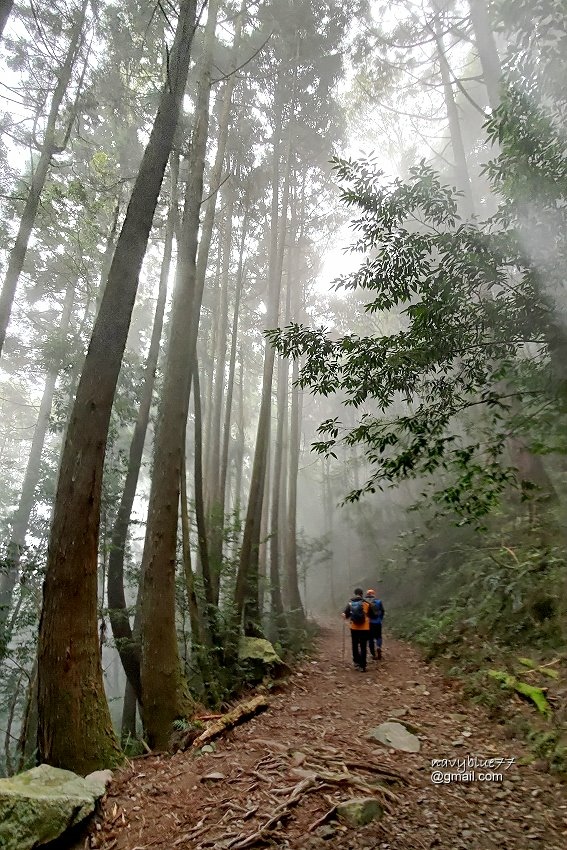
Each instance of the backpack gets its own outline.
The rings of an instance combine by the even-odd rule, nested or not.
[[[350,618],[352,623],[357,625],[361,625],[365,622],[365,618],[364,603],[362,599],[357,599],[350,602]]]
[[[384,611],[383,606],[381,600],[375,599],[368,599],[370,607],[370,618],[375,620],[383,617]]]

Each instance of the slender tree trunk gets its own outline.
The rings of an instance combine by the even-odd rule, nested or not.
[[[234,192],[229,188],[229,198],[225,220],[225,229],[223,243],[223,255],[220,282],[221,286],[218,331],[218,344],[214,386],[211,438],[210,463],[208,468],[209,496],[210,565],[216,603],[218,604],[222,563],[224,524],[224,496],[221,491],[221,443],[222,409],[225,386],[225,367],[228,343],[228,292],[232,235],[232,222],[234,199]]]
[[[197,272],[198,288],[203,288],[206,273],[214,222],[218,192],[221,182],[222,168],[225,157],[230,121],[232,98],[237,77],[235,72],[241,39],[243,16],[246,6],[246,0],[242,0],[240,11],[236,21],[235,32],[231,53],[231,60],[230,64],[233,71],[227,78],[220,101],[218,124],[217,146],[214,163],[211,173],[209,190],[211,196],[206,200],[197,261]]]
[[[64,445],[56,497],[44,588],[44,599],[39,634],[39,745],[41,761],[82,773],[116,764],[122,758],[112,728],[104,691],[97,633],[97,556],[103,464],[112,403],[127,337],[141,268],[167,162],[170,155],[187,78],[195,20],[196,0],[182,0],[168,73],[150,138],[143,156],[109,272],[106,288],[90,341]]]
[[[154,472],[151,485],[142,568],[143,586],[141,614],[142,632],[141,678],[142,682],[142,714],[148,743],[152,748],[165,749],[168,745],[174,720],[187,714],[190,704],[179,657],[176,629],[175,577],[180,486],[189,403],[191,375],[190,357],[195,344],[198,325],[195,321],[196,262],[200,208],[203,191],[203,177],[208,133],[212,54],[219,0],[212,0],[209,4],[193,132],[187,185],[170,324],[170,335],[165,366],[161,408],[155,435]]]
[[[19,503],[11,527],[11,536],[8,544],[7,557],[7,572],[0,576],[0,660],[4,657],[11,636],[7,628],[11,606],[13,592],[19,577],[21,554],[25,545],[27,531],[40,471],[40,462],[49,425],[56,383],[61,367],[61,360],[50,364],[47,375],[24,477]],[[64,341],[69,328],[74,298],[74,284],[68,284],[59,323],[59,338]]]
[[[260,617],[264,614],[267,579],[268,549],[269,518],[270,512],[269,486],[270,484],[270,451],[268,448],[268,456],[266,462],[266,479],[264,485],[264,492],[269,495],[263,499],[262,510],[262,514],[260,524],[260,534],[258,548],[258,606]]]
[[[198,541],[204,587],[205,599],[209,609],[214,609],[216,605],[214,595],[214,589],[209,560],[208,540],[206,530],[206,516],[204,496],[204,482],[202,461],[203,447],[201,394],[198,367],[193,372],[194,396],[195,434],[195,463],[194,467],[195,489],[195,509]],[[209,610],[209,619],[212,610]]]
[[[83,29],[89,0],[83,0],[72,26],[69,38],[69,45],[64,62],[57,76],[57,83],[51,100],[44,138],[38,163],[33,173],[30,189],[27,197],[15,242],[9,257],[8,264],[0,297],[0,356],[2,351],[18,282],[23,266],[30,238],[35,222],[42,192],[44,187],[54,154],[62,151],[66,147],[67,139],[59,147],[57,141],[57,120],[62,103],[70,83],[75,62],[83,41]],[[72,126],[73,117],[69,126]]]
[[[275,619],[275,630],[279,633],[284,628],[283,615],[284,608],[282,599],[280,555],[283,527],[280,523],[282,503],[281,499],[282,481],[286,479],[283,473],[284,453],[284,428],[288,412],[288,362],[286,358],[280,357],[278,364],[277,403],[277,419],[272,480],[271,514],[270,525],[270,598],[271,612]],[[290,279],[288,273],[287,287],[285,325],[289,322],[290,309]],[[290,243],[294,244],[293,227]]]
[[[238,437],[234,463],[235,467],[234,496],[234,513],[239,519],[240,517],[242,498],[242,488],[245,442],[244,396],[244,369],[242,353],[241,354],[239,364],[239,381],[238,404]]]
[[[485,0],[469,0],[471,19],[475,36],[476,46],[483,72],[484,82],[487,90],[489,103],[493,110],[497,108],[500,102],[501,94],[502,70],[492,27],[489,18]]]
[[[165,235],[164,248],[152,334],[146,362],[138,415],[130,447],[127,473],[121,499],[112,532],[108,577],[108,596],[109,616],[115,641],[126,675],[134,690],[137,700],[141,702],[140,659],[140,650],[138,642],[134,641],[126,601],[124,583],[124,562],[128,530],[137,486],[149,419],[161,342],[167,291],[167,285],[171,264],[175,212],[177,208],[177,188],[179,157],[174,155],[171,165],[171,197]]]
[[[207,473],[211,467],[213,408],[215,355],[218,345],[219,322],[214,320],[218,311],[214,308],[211,315],[211,328],[199,328],[199,334],[202,338],[200,363],[206,362],[205,367],[201,366],[200,382],[202,389],[202,406],[205,412],[203,427],[203,457],[204,479],[204,492],[205,504],[209,505],[211,493],[207,489],[211,484],[210,479]],[[211,302],[216,305],[219,301],[222,257],[219,238],[214,283],[211,287]],[[201,299],[198,293],[199,304]],[[205,361],[205,348],[207,352]],[[198,357],[196,351],[194,357]]]
[[[258,552],[267,460],[270,437],[271,397],[275,349],[266,342],[265,351],[261,402],[248,504],[235,591],[235,618],[244,625],[245,634],[258,634],[260,619],[258,601]],[[277,122],[274,137],[274,159],[272,183],[272,204],[269,290],[266,323],[268,328],[276,327],[278,320],[285,234],[291,169],[291,138],[293,117],[290,118],[287,149],[287,171],[284,184],[284,195],[282,202],[281,219],[278,221],[279,151],[282,109],[279,105]]]
[[[13,5],[13,0],[0,0],[0,39],[2,38],[4,29],[6,25],[8,19],[11,13]]]
[[[18,744],[19,759],[18,762],[18,772],[31,768],[37,763],[38,699],[37,657],[36,655],[31,673],[26,698],[26,704],[19,737]]]
[[[231,333],[231,347],[229,361],[223,431],[223,439],[220,463],[220,485],[219,490],[223,505],[223,515],[226,496],[226,487],[228,470],[232,407],[233,400],[236,365],[237,343],[240,305],[244,279],[244,251],[248,220],[248,207],[247,205],[243,217],[235,295]]]
[[[16,709],[25,672],[21,671],[17,677],[16,683],[8,702],[4,723],[5,727],[4,734],[4,753],[6,769],[6,776],[11,777],[14,773],[14,768],[12,754],[12,742],[14,738],[12,731]]]
[[[285,602],[288,613],[288,620],[293,628],[300,628],[304,625],[305,617],[299,586],[297,555],[297,504],[298,478],[301,443],[302,399],[297,383],[299,376],[299,360],[295,359],[293,363],[292,371],[288,461],[288,482],[286,527],[284,557],[285,567]],[[290,285],[293,289],[292,312],[299,319],[303,311],[303,288],[300,282],[299,263],[303,241],[303,233],[305,214],[304,178],[303,184],[301,206],[299,217],[299,235],[291,263],[292,270]]]
[[[186,592],[193,644],[203,645],[205,642],[210,645],[207,632],[204,627],[199,608],[191,560],[189,510],[188,506],[187,489],[186,462],[182,465],[181,494],[181,516],[182,538],[183,564]]]
[[[464,194],[464,208],[465,214],[471,216],[474,212],[474,205],[472,196],[471,185],[462,135],[459,116],[452,85],[450,68],[446,56],[441,21],[437,18],[434,25],[437,53],[444,93],[445,104],[449,125],[451,144],[455,165],[455,178],[457,186]]]

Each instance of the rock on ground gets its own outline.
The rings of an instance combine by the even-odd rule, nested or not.
[[[112,775],[109,771],[97,771],[85,779],[72,772],[45,765],[41,765],[10,778],[0,780],[0,849],[5,850],[29,850],[58,838],[68,829],[76,825],[93,812],[97,801],[105,792],[105,787]]]
[[[351,826],[356,827],[364,826],[383,815],[383,809],[379,802],[373,797],[355,798],[340,803],[337,807],[337,816]]]
[[[388,747],[410,753],[416,753],[420,751],[420,744],[419,740],[415,735],[408,731],[406,727],[398,722],[384,722],[369,732],[368,737],[377,741]]]

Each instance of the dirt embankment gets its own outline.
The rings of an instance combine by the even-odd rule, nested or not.
[[[79,846],[112,850],[203,850],[207,848],[235,850],[266,845],[284,848],[344,848],[396,850],[442,849],[509,850],[544,847],[548,850],[563,850],[567,845],[567,788],[535,766],[522,763],[526,748],[489,719],[483,710],[463,701],[456,686],[420,659],[413,647],[385,639],[383,662],[370,662],[366,675],[351,668],[348,634],[346,638],[344,661],[340,622],[334,630],[325,630],[318,642],[318,655],[300,665],[283,691],[272,696],[269,710],[222,736],[211,751],[197,755],[186,753],[137,759],[117,777],[104,801],[103,812]],[[361,828],[346,827],[334,814],[335,805],[348,798],[374,796],[385,810],[382,817]],[[388,720],[400,721],[419,737],[419,753],[400,752],[367,739],[369,730]],[[460,779],[452,774],[469,774],[467,782]],[[489,767],[480,761],[494,758]]]

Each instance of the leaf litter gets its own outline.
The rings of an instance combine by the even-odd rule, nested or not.
[[[117,772],[95,820],[72,850],[207,850],[244,850],[255,847],[355,850],[415,850],[420,847],[447,850],[516,850],[545,846],[547,850],[563,850],[567,843],[567,795],[563,784],[529,764],[518,764],[526,756],[525,745],[508,737],[483,709],[463,700],[458,686],[420,658],[416,649],[400,641],[387,641],[382,662],[371,663],[365,675],[353,670],[347,659],[341,658],[341,626],[325,630],[318,643],[317,665],[308,660],[299,664],[283,690],[269,698],[269,708],[216,738],[216,753],[196,751],[148,755]],[[503,782],[451,782],[434,784],[431,779],[431,759],[460,759],[470,756],[515,759],[511,767],[502,766]],[[421,753],[408,753],[389,749],[366,737],[370,729],[394,715],[420,729]],[[363,827],[348,827],[337,818],[337,809],[346,799],[376,797],[385,814]],[[467,734],[456,750],[451,742],[465,730]]]

